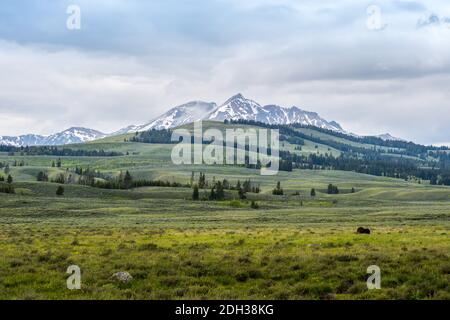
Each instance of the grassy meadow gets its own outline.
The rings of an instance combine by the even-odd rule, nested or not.
[[[450,299],[450,188],[397,179],[330,170],[298,170],[283,172],[274,177],[261,176],[257,170],[228,166],[173,166],[170,160],[171,145],[157,145],[123,142],[123,138],[115,138],[73,147],[121,152],[128,155],[116,157],[62,157],[62,168],[52,168],[50,163],[58,157],[44,156],[27,156],[0,154],[0,162],[24,161],[24,167],[10,167],[16,194],[0,194],[0,299]],[[64,196],[56,196],[57,183],[35,181],[37,173],[45,169],[51,177],[77,166],[88,167],[113,175],[128,169],[133,177],[188,183],[192,173],[205,172],[208,181],[225,178],[234,183],[250,179],[261,187],[261,194],[247,194],[248,200],[239,200],[237,192],[226,191],[226,201],[192,201],[192,190],[188,188],[143,187],[131,190],[107,190],[77,185],[64,185]],[[70,291],[66,288],[67,266],[78,265],[82,273],[82,289]],[[377,264],[381,269],[381,290],[368,290],[366,268]],[[134,279],[128,283],[120,283],[111,278],[113,274],[122,271],[130,272]],[[325,194],[329,183],[338,186],[341,192],[337,195]],[[285,191],[283,196],[271,195],[278,180]],[[371,235],[360,235],[355,232],[359,226],[371,228]],[[258,209],[251,208],[251,200],[257,201]],[[318,192],[315,197],[309,196],[312,187]],[[210,190],[200,190],[205,196]]]

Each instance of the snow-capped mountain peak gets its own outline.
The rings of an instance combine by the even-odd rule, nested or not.
[[[295,106],[288,108],[273,104],[263,106],[256,102],[246,98],[240,93],[233,96],[220,105],[213,102],[194,101],[183,104],[173,108],[154,120],[142,125],[132,125],[114,132],[109,136],[146,131],[153,129],[159,130],[172,128],[197,121],[202,120],[218,121],[222,122],[225,120],[251,120],[274,125],[293,124],[309,125],[340,132],[345,132],[337,122],[333,121],[327,121],[314,112],[306,111]],[[26,135],[15,137],[4,137],[0,136],[0,144],[14,146],[60,145],[81,143],[106,137],[107,135],[96,130],[79,127],[73,127],[63,131],[49,136],[33,135]]]
[[[314,112],[305,111],[295,106],[288,108],[277,105],[270,105],[262,106],[253,100],[247,99],[241,94],[237,94],[229,99],[210,114],[206,119],[209,120],[219,121],[230,120],[252,120],[264,123],[273,124],[297,124],[310,125],[331,130],[339,131],[343,131],[342,127],[334,121],[330,122],[327,121]]]
[[[201,120],[221,121],[228,120],[251,120],[264,123],[273,124],[299,124],[316,126],[322,128],[341,132],[345,132],[340,125],[334,121],[329,122],[322,118],[316,113],[303,110],[297,107],[288,108],[276,105],[270,105],[262,106],[258,103],[252,100],[245,98],[240,92],[230,98],[220,105],[198,101],[191,102],[174,108],[149,123],[139,126],[129,126],[118,131],[113,134],[119,134],[156,129],[164,129],[173,128],[188,123]]]
[[[58,133],[48,136],[45,140],[45,145],[60,145],[77,143],[81,143],[91,141],[102,138],[108,136],[101,132],[91,129],[79,127],[73,127]]]
[[[172,128],[204,119],[205,115],[215,109],[217,105],[213,102],[194,101],[175,107],[171,109],[161,116],[146,124],[142,125],[132,125],[122,129],[110,135],[113,135],[138,132],[141,131],[145,131],[153,129],[159,130]]]
[[[376,135],[375,137],[379,138],[385,141],[406,141],[403,139],[392,136],[390,133],[386,133],[384,134]]]
[[[46,137],[41,135],[29,134],[25,134],[27,135],[15,136],[0,136],[0,145],[19,147],[22,146],[31,146],[40,145],[44,141]]]
[[[0,145],[14,146],[18,147],[23,146],[34,146],[49,145],[49,146],[70,144],[86,142],[102,138],[107,136],[107,135],[98,131],[91,129],[79,127],[73,127],[63,131],[47,136],[31,134],[23,135],[14,137],[4,136],[0,136]]]
[[[206,117],[207,120],[219,121],[230,120],[257,120],[261,113],[265,114],[267,113],[257,102],[247,99],[240,93],[235,95],[229,99]]]

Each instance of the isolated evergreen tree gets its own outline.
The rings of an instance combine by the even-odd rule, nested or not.
[[[281,187],[281,182],[279,181],[278,180],[276,188],[273,190],[272,194],[275,195],[283,195],[284,193],[283,189]]]
[[[245,193],[251,192],[252,190],[251,186],[252,186],[251,180],[249,179],[250,180],[245,180],[242,186],[244,190]]]
[[[55,181],[54,181],[55,183],[64,184],[66,181],[64,174],[60,173],[57,177]]]
[[[191,173],[190,185],[193,186],[194,184],[195,174],[193,170]]]
[[[56,191],[56,195],[58,196],[60,196],[64,195],[64,187],[60,186],[59,185]]]
[[[327,193],[330,194],[339,194],[339,191],[338,187],[333,185],[334,184],[329,184],[328,186]]]
[[[351,193],[355,193],[356,191],[354,187],[352,187],[351,192]]]
[[[230,188],[230,184],[227,179],[224,179],[222,183],[223,184],[223,188],[226,190],[229,190]]]
[[[245,190],[244,192],[243,188],[239,187],[238,192],[239,197],[241,200],[245,200],[247,198],[246,195]]]
[[[218,181],[216,184],[216,200],[224,200],[225,198],[225,196],[222,182]]]
[[[200,172],[199,177],[198,185],[200,189],[202,189],[206,187],[206,177],[204,173]]]
[[[210,197],[209,195],[209,200],[216,200],[216,197],[215,186],[211,188]]]
[[[12,176],[10,175],[8,175],[7,179],[7,183],[10,184],[12,184],[13,180]]]
[[[192,198],[194,201],[198,201],[199,199],[199,189],[198,185],[194,185]]]
[[[125,175],[123,179],[123,184],[125,189],[128,189],[132,187],[132,184],[133,180],[131,175],[129,171],[126,171]]]
[[[48,177],[46,173],[42,171],[40,171],[37,176],[37,181],[43,182],[47,182],[48,181]]]
[[[310,197],[315,197],[316,196],[316,192],[314,188],[312,188],[311,191],[310,195],[312,196]]]

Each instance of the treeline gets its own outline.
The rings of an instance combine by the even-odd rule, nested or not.
[[[172,130],[168,129],[163,129],[159,130],[153,129],[147,131],[136,133],[134,137],[130,138],[125,141],[145,143],[170,144],[178,143],[178,141],[172,141]],[[286,141],[292,144],[300,145],[304,145],[303,135],[295,130],[285,126],[279,126],[280,134],[280,141]],[[201,143],[208,144],[212,141],[204,140]],[[224,146],[226,145],[226,141],[224,141]],[[193,143],[193,138],[191,142]]]
[[[15,192],[14,186],[12,185],[13,179],[11,175],[8,175],[6,179],[3,175],[0,175],[0,193],[14,194]]]
[[[280,157],[288,162],[292,161],[293,168],[306,169],[322,169],[350,171],[377,176],[383,176],[407,180],[413,177],[424,180],[428,180],[432,185],[450,185],[450,171],[441,169],[439,167],[424,167],[419,164],[417,160],[399,157],[392,157],[380,155],[376,156],[370,156],[368,155],[360,157],[342,154],[338,157],[334,157],[330,155],[309,154],[308,156],[290,153],[289,151],[280,151]]]
[[[172,182],[159,180],[149,180],[143,179],[135,180],[131,175],[129,171],[121,172],[118,176],[114,176],[100,172],[101,171],[88,168],[84,169],[80,167],[76,167],[70,171],[67,167],[66,172],[57,174],[54,178],[50,179],[48,173],[43,171],[39,172],[36,177],[37,181],[42,182],[51,182],[61,184],[76,184],[98,188],[105,189],[113,189],[124,190],[147,186],[151,187],[155,186],[162,187],[190,187],[190,184],[184,184],[176,182]]]
[[[340,193],[339,189],[337,186],[330,183],[327,188],[326,193],[330,195],[336,195]],[[272,190],[272,194],[278,196],[283,195],[285,194],[280,181],[278,181],[276,187]],[[315,188],[312,188],[310,192],[310,196],[312,197],[316,197],[316,192]],[[351,192],[351,193],[355,193],[356,191],[354,187],[352,187]],[[299,195],[299,191],[293,194],[295,195]]]
[[[32,146],[20,147],[4,146],[0,145],[0,152],[7,152],[11,155],[20,154],[18,155],[36,156],[40,155],[49,156],[57,156],[64,157],[62,156],[85,157],[104,157],[123,156],[124,154],[119,152],[100,150],[84,150],[65,148],[61,148],[49,146]]]
[[[376,145],[381,146],[392,149],[404,149],[406,153],[410,153],[411,155],[426,154],[430,150],[449,150],[449,147],[441,147],[427,146],[421,145],[411,142],[396,140],[384,140],[378,137],[370,136],[359,137],[346,134],[327,129],[312,126],[297,124],[291,125],[296,128],[309,128],[314,130],[320,132],[351,141],[359,143]]]
[[[195,201],[199,200],[204,200],[219,201],[225,200],[225,190],[234,190],[238,192],[239,199],[243,200],[247,198],[247,193],[260,193],[260,185],[254,185],[250,179],[246,180],[241,184],[240,180],[237,181],[236,185],[233,185],[226,179],[216,181],[215,177],[213,177],[212,185],[210,191],[208,195],[204,194],[202,199],[200,197],[199,189],[206,189],[210,186],[206,179],[206,175],[202,172],[200,172],[198,180],[195,184],[194,179],[194,172],[192,172],[191,182],[190,186],[192,186],[193,190],[192,199]]]
[[[278,129],[280,136],[280,141],[286,141],[292,144],[299,145],[301,146],[305,144],[304,140],[307,139],[307,136],[295,130],[288,126],[284,125],[273,125],[255,121],[251,120],[225,120],[224,123],[227,124],[232,124],[251,125],[271,129]]]
[[[117,176],[113,176],[102,173],[98,170],[94,170],[89,168],[85,169],[77,167],[72,170],[66,169],[66,172],[58,174],[55,178],[50,180],[47,172],[40,171],[36,176],[37,181],[44,182],[50,181],[55,183],[64,184],[76,184],[105,189],[113,189],[124,190],[142,187],[159,187],[182,188],[189,188],[194,187],[202,189],[211,189],[209,198],[212,200],[222,200],[222,190],[237,190],[241,199],[245,199],[245,194],[250,192],[253,193],[260,193],[260,186],[253,184],[250,179],[241,182],[239,179],[235,185],[231,184],[227,179],[217,180],[213,176],[212,183],[207,180],[205,173],[200,172],[197,182],[195,179],[195,173],[192,174],[190,183],[183,183],[158,180],[134,179],[129,171],[122,172]]]
[[[239,179],[235,185],[234,185],[226,179],[220,180],[220,181],[223,186],[224,190],[238,190],[243,189],[244,193],[250,192],[255,193],[260,193],[260,188],[259,184],[255,185],[250,179],[248,179],[242,182]],[[197,186],[201,189],[207,189],[210,187],[210,183],[207,179],[205,173],[199,171],[199,176],[197,181],[195,181],[195,172],[191,172],[190,186]],[[213,188],[217,182],[215,176],[212,179],[212,184]]]
[[[163,144],[167,144],[178,143],[176,142],[172,142],[171,139],[172,135],[172,131],[168,129],[163,129],[159,130],[154,129],[142,132],[137,132],[134,137],[124,141],[146,143]]]
[[[309,140],[315,143],[327,145],[340,151],[350,153],[358,153],[363,154],[388,152],[392,154],[403,155],[418,157],[424,159],[429,155],[434,156],[433,152],[450,150],[448,147],[439,147],[419,145],[412,142],[384,140],[377,137],[360,137],[349,135],[331,130],[321,128],[312,126],[307,126],[299,124],[292,124],[288,126],[284,125],[272,125],[251,120],[237,120],[227,121],[226,119],[225,123],[249,125],[253,125],[266,128],[279,129],[281,134],[286,134],[306,140]],[[313,135],[309,135],[301,133],[295,130],[295,128],[302,128],[313,129],[316,131],[357,143],[368,144],[374,145],[374,148],[363,148],[354,146],[347,144],[320,138]],[[387,150],[381,150],[380,146],[389,149]]]
[[[291,125],[291,127],[284,125],[274,125],[262,123],[250,120],[236,120],[234,121],[229,121],[229,123],[236,124],[254,125],[256,126],[273,129],[278,129],[280,132],[280,141],[281,139],[281,135],[284,134],[289,135],[295,139],[301,139],[303,142],[301,145],[304,145],[304,141],[305,139],[318,144],[327,145],[329,149],[333,148],[342,152],[348,153],[359,154],[380,154],[381,150],[375,148],[373,149],[358,147],[348,144],[342,143],[335,141],[322,139],[318,137],[311,135],[307,135],[292,128],[303,127],[299,125]],[[290,142],[288,138],[284,140]],[[315,129],[317,127],[312,127]]]

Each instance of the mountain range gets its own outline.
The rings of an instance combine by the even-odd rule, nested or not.
[[[106,137],[108,135],[101,132],[91,129],[79,127],[73,127],[58,133],[53,134],[49,136],[44,136],[40,135],[30,134],[18,136],[0,136],[0,145],[13,146],[31,146],[50,145],[48,146],[82,143],[99,139]]]
[[[172,108],[164,114],[150,122],[143,125],[134,125],[121,129],[113,134],[118,134],[129,133],[154,129],[159,130],[173,128],[188,123],[201,120],[219,121],[230,120],[251,120],[271,124],[291,124],[295,123],[314,126],[335,131],[344,132],[341,126],[335,121],[330,122],[320,117],[317,113],[303,110],[295,106],[288,108],[276,105],[270,105],[262,106],[256,102],[246,98],[241,94],[237,94],[219,106],[213,102],[194,101]]]
[[[269,124],[296,124],[309,125],[343,133],[347,133],[336,121],[327,121],[314,112],[304,110],[295,106],[291,107],[284,107],[277,105],[267,105],[263,106],[256,102],[246,98],[241,94],[237,94],[232,97],[223,103],[219,105],[214,102],[194,101],[175,107],[150,122],[140,125],[131,125],[109,134],[107,134],[91,129],[79,127],[73,127],[64,131],[48,136],[30,134],[18,136],[0,136],[0,145],[17,146],[61,145],[88,142],[110,136],[146,131],[153,129],[157,130],[174,128],[186,124],[201,120],[218,121],[222,122],[225,120],[252,120]],[[385,140],[402,140],[387,134],[377,136]]]

